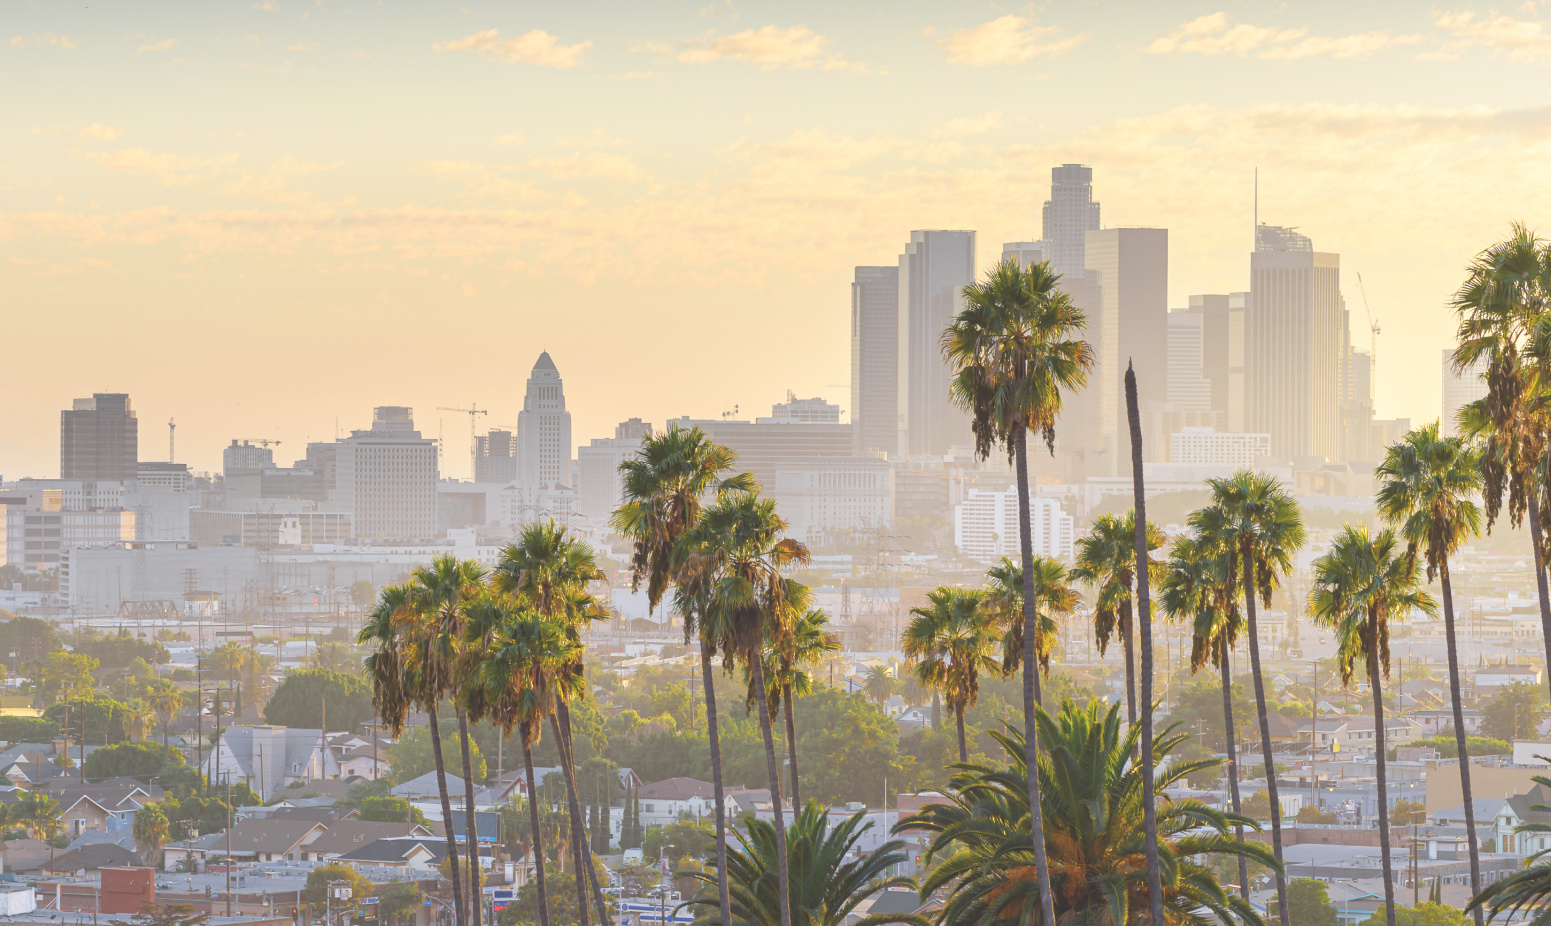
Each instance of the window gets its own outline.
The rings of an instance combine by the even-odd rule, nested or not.
[[[644,812],[654,812],[654,805],[651,803],[646,803],[644,806]]]
[[[1513,834],[1505,834],[1502,839],[1503,845],[1502,851],[1508,853],[1512,853],[1516,851],[1516,836]]]

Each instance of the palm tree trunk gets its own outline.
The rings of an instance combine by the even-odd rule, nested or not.
[[[465,783],[465,817],[467,856],[470,885],[470,911],[472,926],[480,926],[482,911],[482,895],[480,889],[479,857],[477,849],[478,839],[474,803],[475,799],[466,713],[460,704],[455,709],[459,729],[463,775]]]
[[[955,714],[957,737],[960,759],[961,763],[967,762],[967,745],[964,722],[964,710],[963,706],[954,706]]]
[[[1548,589],[1544,558],[1542,554],[1543,545],[1542,529],[1538,499],[1538,486],[1531,486],[1528,492],[1528,505],[1529,523],[1534,554],[1534,564],[1544,641],[1549,660],[1551,658],[1551,593]],[[1551,683],[1551,672],[1547,672],[1548,683]]]
[[[591,862],[592,857],[590,833],[583,842],[583,856],[588,862],[586,869],[597,912],[599,923],[608,926],[609,922],[607,907],[601,887],[599,883],[596,868]],[[574,783],[576,764],[574,758],[573,740],[568,706],[561,702],[559,709],[559,719],[563,733],[563,745],[567,759],[570,763],[572,779]],[[579,795],[579,789],[575,792]]]
[[[1386,766],[1387,761],[1383,723],[1383,708],[1380,670],[1378,654],[1376,650],[1368,656],[1369,679],[1373,698],[1375,733],[1374,737],[1377,780],[1378,810],[1381,856],[1385,896],[1385,907],[1387,926],[1395,926],[1395,905],[1387,795]],[[1377,615],[1369,617],[1372,632],[1372,645],[1377,648]]]
[[[1057,926],[1043,828],[1041,790],[1038,770],[1038,738],[1037,721],[1039,710],[1036,645],[1038,625],[1034,599],[1031,519],[1027,461],[1027,428],[1019,427],[1014,430],[1014,447],[1019,513],[1020,548],[1023,577],[1023,682],[1025,753],[1031,826],[1031,840],[1035,856],[1036,877],[1041,906],[1040,926]]]
[[[1133,477],[1135,522],[1136,596],[1141,654],[1142,745],[1145,853],[1150,904],[1150,921],[1157,926],[1163,924],[1163,897],[1157,836],[1153,716],[1153,664],[1147,530],[1142,442],[1135,371],[1129,364],[1124,378],[1128,413]]]
[[[1137,708],[1132,619],[1132,607],[1129,601],[1120,606],[1120,625],[1124,646],[1128,724],[1135,725],[1137,721]]]
[[[1227,772],[1229,779],[1233,813],[1238,814],[1242,813],[1241,797],[1236,752],[1235,733],[1236,729],[1232,701],[1230,654],[1225,638],[1218,638],[1226,740]],[[1245,901],[1249,901],[1249,890],[1246,859],[1241,855],[1238,860],[1240,892]],[[1236,824],[1236,837],[1242,844],[1244,837],[1243,824]]]
[[[790,684],[783,684],[783,693],[785,722],[791,785],[791,790],[794,815],[799,812],[801,807],[800,798],[798,761],[794,720],[793,713],[794,707],[792,690]]]
[[[1255,695],[1258,724],[1267,783],[1272,831],[1272,843],[1274,855],[1279,867],[1283,865],[1281,813],[1272,747],[1258,641],[1258,631],[1253,559],[1241,550],[1239,555],[1246,609],[1248,642]],[[1281,924],[1291,923],[1288,909],[1285,874],[1273,871],[1277,889],[1277,898]]]
[[[464,923],[465,912],[462,896],[462,883],[460,878],[456,842],[452,826],[452,814],[446,780],[446,773],[436,708],[434,702],[428,711],[430,732],[442,811],[453,896],[453,905],[457,924]]]
[[[1451,702],[1454,722],[1459,769],[1471,868],[1471,896],[1477,896],[1481,890],[1480,859],[1475,820],[1466,732],[1464,728],[1451,580],[1446,556],[1440,565]],[[1483,926],[1483,913],[1479,907],[1473,910],[1477,926]]]
[[[533,847],[537,901],[539,909],[539,926],[550,926],[549,922],[547,894],[545,881],[543,839],[537,802],[538,798],[530,747],[526,733],[519,729],[528,793],[529,815],[533,833]]]
[[[789,861],[787,846],[787,837],[780,789],[781,781],[777,768],[768,699],[762,696],[757,698],[767,763],[767,772],[770,786],[776,841],[780,926],[791,926]],[[753,678],[755,691],[763,693],[766,689],[760,655],[757,651],[748,655],[748,662]]]
[[[706,709],[708,738],[712,770],[715,806],[715,832],[717,856],[717,879],[721,918],[720,923],[726,926],[731,924],[730,898],[727,874],[727,856],[725,798],[723,788],[723,779],[712,663],[714,648],[709,642],[702,640],[702,675]]]
[[[567,795],[568,814],[570,818],[571,848],[580,926],[589,926],[590,916],[588,906],[586,870],[591,867],[588,863],[590,851],[587,846],[569,748],[562,731],[562,722],[558,714],[566,709],[563,702],[558,702],[555,715],[551,716],[552,729],[555,736]]]

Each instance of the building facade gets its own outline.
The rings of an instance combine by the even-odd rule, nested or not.
[[[851,381],[850,420],[852,424],[854,451],[858,456],[870,452],[898,453],[901,431],[899,416],[899,266],[859,266],[855,268],[851,292]]]
[[[351,431],[351,436],[336,443],[334,452],[335,502],[351,513],[356,537],[390,539],[421,539],[435,536],[438,470],[437,442],[424,438],[414,427],[411,408],[395,406],[376,407],[371,429]]]
[[[1017,490],[1013,488],[1002,490],[968,489],[963,502],[954,508],[954,543],[965,557],[983,562],[994,561],[1003,556],[1017,557],[1021,551]],[[1030,505],[1032,548],[1036,555],[1069,560],[1072,554],[1074,539],[1074,519],[1063,511],[1059,503],[1053,499],[1031,498]]]
[[[1113,228],[1087,232],[1085,249],[1088,276],[1099,291],[1098,313],[1090,313],[1087,339],[1095,349],[1095,363],[1088,389],[1097,393],[1099,419],[1106,447],[1115,449],[1108,457],[1110,475],[1129,472],[1131,456],[1123,382],[1128,365],[1134,365],[1143,419],[1153,403],[1161,404],[1167,398],[1168,376],[1167,351],[1157,349],[1168,342],[1167,276],[1168,234],[1165,228]],[[1144,446],[1144,459],[1155,459],[1153,448]]]
[[[491,429],[487,434],[476,438],[474,466],[475,470],[474,483],[499,483],[508,484],[517,480],[517,438],[511,430]]]
[[[127,482],[136,478],[138,458],[138,423],[127,394],[98,393],[88,398],[75,399],[72,408],[61,412],[60,446],[60,479],[67,480]]]
[[[893,472],[889,462],[874,458],[842,459],[836,457],[809,460],[794,460],[777,463],[774,483],[767,491],[776,502],[778,513],[788,521],[788,535],[813,544],[836,532],[883,527],[893,524]]]
[[[962,289],[975,281],[975,232],[959,230],[914,230],[899,263],[899,413],[904,419],[904,452],[914,455],[945,454],[953,445],[968,445],[972,439],[968,417],[953,406],[949,396],[950,370],[941,352],[940,336],[963,307]]]
[[[1170,462],[1185,465],[1253,467],[1259,458],[1269,454],[1271,449],[1270,434],[1219,432],[1210,427],[1186,427],[1171,435]]]
[[[1088,266],[1086,259],[1086,234],[1101,228],[1100,203],[1093,201],[1093,168],[1078,164],[1065,164],[1052,169],[1051,199],[1044,203],[1042,217],[1042,257],[1049,262],[1052,270],[1064,277],[1081,276]]]
[[[1453,350],[1445,348],[1442,352],[1442,406],[1441,429],[1443,436],[1459,436],[1458,417],[1459,411],[1466,405],[1487,396],[1487,384],[1485,377],[1488,367],[1487,358],[1483,356],[1468,367],[1457,372],[1452,361]]]
[[[518,417],[517,438],[517,480],[532,486],[548,486],[571,485],[571,417],[566,409],[561,376],[549,354],[543,351],[533,367],[526,385],[523,408]]]
[[[624,482],[618,466],[639,454],[645,436],[651,432],[651,424],[635,417],[617,425],[613,438],[594,438],[588,446],[579,447],[577,453],[577,511],[584,517],[600,523],[607,521],[623,500]]]

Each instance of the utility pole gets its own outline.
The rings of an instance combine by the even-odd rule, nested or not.
[[[1311,751],[1310,790],[1311,806],[1318,810],[1317,793],[1317,764],[1318,734],[1317,730],[1318,720],[1318,699],[1319,695],[1318,686],[1319,667],[1317,658],[1312,662],[1311,703]]]

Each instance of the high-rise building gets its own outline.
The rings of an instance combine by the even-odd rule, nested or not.
[[[1262,225],[1258,230],[1258,246],[1251,259],[1251,307],[1247,314],[1246,369],[1248,376],[1246,430],[1271,434],[1271,454],[1282,460],[1320,456],[1333,462],[1342,458],[1341,410],[1346,389],[1348,335],[1340,289],[1340,255],[1313,251],[1308,238],[1286,229]]]
[[[955,545],[966,558],[987,562],[1006,556],[1017,556],[1020,546],[1019,503],[1016,489],[992,490],[975,488],[968,491],[962,503],[954,507]],[[1030,503],[1030,521],[1032,548],[1036,555],[1059,559],[1071,558],[1074,542],[1074,518],[1064,512],[1057,500],[1046,498],[1031,498]]]
[[[65,480],[108,481],[127,482],[136,479],[138,458],[138,423],[127,394],[96,393],[92,397],[75,399],[72,408],[61,412],[60,451],[61,467],[60,478]]]
[[[1113,228],[1086,232],[1087,275],[1100,291],[1097,312],[1089,311],[1087,339],[1094,348],[1095,365],[1089,376],[1089,389],[1097,392],[1099,421],[1106,448],[1113,448],[1104,467],[1111,474],[1129,473],[1131,456],[1123,383],[1128,364],[1134,365],[1138,386],[1139,410],[1144,417],[1168,398],[1167,352],[1158,348],[1168,342],[1167,280],[1168,276],[1168,230],[1155,228]],[[1160,449],[1144,445],[1144,460],[1162,459]]]
[[[644,438],[651,430],[651,425],[637,417],[617,424],[613,438],[594,438],[588,446],[579,447],[577,453],[577,513],[600,523],[607,520],[623,500],[623,478],[619,471],[620,464],[634,457],[640,449]]]
[[[1092,168],[1077,164],[1065,164],[1052,169],[1052,186],[1051,199],[1045,202],[1043,209],[1042,248],[1043,259],[1049,262],[1052,270],[1064,277],[1081,275],[1089,265],[1086,259],[1086,233],[1101,228],[1100,205],[1092,199]]]
[[[968,417],[952,405],[949,396],[950,371],[940,349],[940,336],[963,307],[962,289],[975,281],[975,231],[918,230],[913,232],[899,263],[899,413],[903,419],[906,438],[903,447],[908,454],[941,455],[953,446],[970,444],[972,437]]]
[[[523,410],[519,413],[517,438],[518,456],[517,479],[530,486],[570,485],[571,480],[571,420],[565,404],[561,377],[549,354],[543,351],[534,365],[527,382]]]
[[[1044,260],[1044,248],[1042,240],[1031,242],[1011,242],[1003,244],[1002,261],[1012,260],[1020,269],[1024,270]]]
[[[230,475],[236,470],[266,469],[275,468],[273,452],[268,446],[251,444],[247,439],[240,442],[236,439],[232,439],[231,444],[223,449],[223,474]]]
[[[353,430],[350,436],[334,444],[334,501],[351,512],[355,535],[362,538],[425,539],[435,536],[438,469],[436,441],[423,438],[414,427],[411,407],[386,406],[375,408],[370,430]]]
[[[1168,404],[1182,410],[1198,411],[1211,409],[1211,382],[1205,377],[1203,367],[1203,316],[1187,309],[1174,309],[1167,315],[1167,396]]]
[[[893,455],[900,451],[899,328],[899,267],[859,266],[855,268],[851,294],[851,391],[850,416],[853,432],[854,452],[858,455],[878,451]]]
[[[1443,349],[1442,354],[1442,404],[1441,431],[1446,436],[1459,436],[1458,413],[1463,406],[1486,396],[1488,389],[1485,377],[1489,365],[1486,356],[1478,358],[1476,362],[1463,370],[1456,372],[1452,360],[1453,349]]]
[[[1202,317],[1202,346],[1201,373],[1210,385],[1211,398],[1210,407],[1218,415],[1220,426],[1230,432],[1239,433],[1243,431],[1245,418],[1245,356],[1246,314],[1250,293],[1240,293],[1191,295],[1189,311]]]
[[[508,484],[517,480],[517,437],[510,430],[491,429],[487,434],[476,438],[474,482],[479,483],[499,483]]]
[[[767,418],[757,418],[756,423],[800,423],[839,424],[840,407],[819,397],[800,399],[792,392],[788,391],[786,402],[773,404],[772,415]]]
[[[766,490],[775,485],[778,464],[805,463],[816,458],[852,458],[852,428],[851,424],[778,421],[773,418],[761,418],[756,421],[719,419],[691,419],[686,416],[666,422],[668,429],[700,427],[710,440],[727,447],[737,454],[736,469],[749,471]]]

